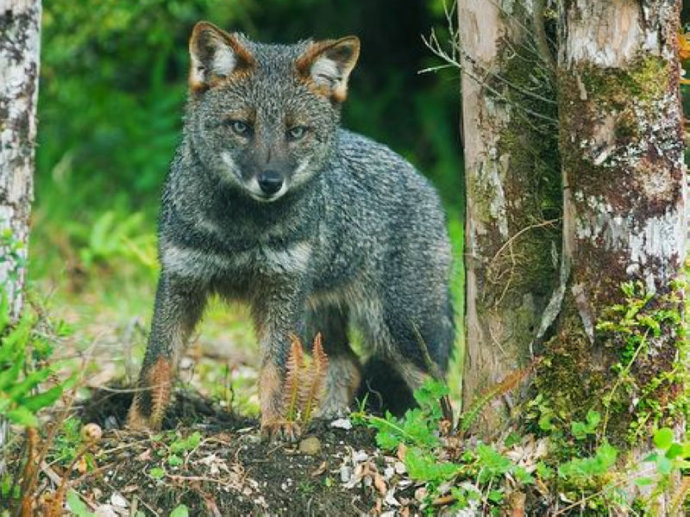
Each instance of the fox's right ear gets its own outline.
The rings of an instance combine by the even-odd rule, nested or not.
[[[189,49],[191,60],[189,79],[190,89],[194,92],[204,92],[235,73],[251,70],[255,64],[255,59],[247,48],[242,44],[237,36],[226,32],[208,22],[198,22],[193,29],[189,44]]]

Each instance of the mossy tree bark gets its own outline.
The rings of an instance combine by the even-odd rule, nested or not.
[[[683,277],[686,225],[682,127],[677,50],[680,2],[661,0],[619,0],[608,2],[565,0],[562,4],[558,66],[560,141],[564,191],[563,264],[565,281],[561,287],[560,312],[537,373],[537,388],[563,422],[582,417],[589,407],[607,413],[606,435],[614,442],[631,444],[649,434],[648,425],[672,425],[681,416],[674,399],[680,392],[682,366],[678,362],[682,345],[683,289],[675,282]],[[630,307],[631,299],[655,294],[643,310],[660,325],[658,331],[651,327],[643,332],[639,345],[618,334],[605,331],[599,324],[612,318],[611,309],[617,304]],[[623,282],[635,282],[637,294],[624,294],[620,287]]]
[[[467,201],[465,248],[466,282],[466,349],[463,378],[463,404],[466,409],[484,392],[516,370],[531,362],[530,346],[538,333],[542,314],[549,301],[557,276],[560,239],[560,168],[557,151],[556,102],[549,46],[542,31],[536,30],[533,21],[536,16],[540,30],[539,12],[531,12],[520,2],[481,2],[461,0],[457,3],[462,63],[463,130]],[[511,403],[507,397],[495,398],[483,411],[477,430],[488,439],[508,416]],[[538,10],[540,2],[533,2],[534,8]]]
[[[33,196],[33,178],[36,130],[36,110],[38,86],[41,0],[0,0],[0,283],[2,292],[9,302],[11,318],[16,322],[22,309],[28,244],[30,207]],[[7,436],[7,423],[0,416],[0,474],[3,470],[2,450]]]

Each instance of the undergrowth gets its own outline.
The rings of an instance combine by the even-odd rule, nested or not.
[[[677,482],[690,467],[690,442],[675,424],[687,414],[686,376],[687,354],[683,318],[677,310],[681,285],[674,283],[667,295],[648,294],[640,283],[627,283],[622,286],[624,302],[607,310],[597,328],[606,346],[618,349],[620,360],[611,366],[614,380],[602,400],[581,401],[586,409],[583,420],[566,421],[554,412],[540,393],[522,404],[519,420],[508,423],[499,440],[489,444],[466,434],[488,403],[515,388],[534,366],[515,372],[477,398],[478,403],[465,410],[456,423],[449,422],[442,409],[448,389],[441,381],[431,380],[414,394],[419,407],[409,410],[401,419],[387,413],[383,416],[370,415],[361,409],[353,414],[354,421],[376,429],[376,442],[382,449],[396,453],[404,463],[409,476],[424,487],[424,507],[430,515],[446,504],[454,511],[467,510],[495,515],[543,513],[601,515],[616,513],[627,514],[676,515],[683,511],[690,481]],[[644,385],[631,372],[639,371],[654,352],[656,342],[669,336],[678,342],[678,356],[670,369],[655,377],[646,376]],[[619,416],[620,393],[628,397],[633,418],[628,420],[627,441],[616,445],[609,442],[607,429]],[[658,505],[661,495],[666,495],[668,503],[663,509]],[[675,397],[658,397],[660,387]],[[648,451],[647,455],[631,454],[635,449]]]
[[[453,431],[443,418],[439,399],[447,393],[447,388],[439,381],[430,381],[414,394],[420,407],[408,411],[401,419],[387,413],[383,418],[359,411],[352,414],[355,421],[375,429],[378,446],[399,456],[404,463],[409,477],[425,487],[425,507],[428,514],[435,514],[439,506],[450,505],[451,509],[479,511],[494,515],[503,515],[506,510],[528,512],[555,511],[559,514],[568,513],[606,514],[612,510],[629,511],[635,508],[650,508],[656,496],[670,488],[672,478],[690,466],[690,441],[676,439],[672,429],[663,427],[653,431],[653,450],[639,462],[628,460],[623,451],[605,440],[586,454],[583,443],[602,430],[602,414],[590,410],[585,421],[572,421],[569,439],[581,447],[570,447],[564,456],[561,435],[537,437],[531,434],[508,433],[503,439],[491,444],[484,443],[471,437],[463,439],[459,433]],[[683,485],[672,496],[677,511],[683,503],[687,488]],[[636,487],[639,495],[633,498]]]

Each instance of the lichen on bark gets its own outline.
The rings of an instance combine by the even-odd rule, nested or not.
[[[486,390],[531,361],[530,347],[539,326],[540,315],[548,301],[555,279],[560,235],[557,223],[560,174],[557,157],[556,105],[550,71],[532,41],[532,14],[519,2],[511,3],[509,13],[504,4],[460,2],[458,11],[464,52],[463,97],[467,198],[466,258],[467,278],[466,358],[463,379],[463,403],[467,407]],[[495,400],[484,412],[479,431],[487,435],[495,432],[509,413],[503,400]]]
[[[0,13],[0,288],[8,305],[11,319],[15,322],[19,317],[22,307],[26,265],[29,227],[29,214],[33,193],[33,178],[36,126],[36,105],[38,88],[41,0],[14,0],[4,3]],[[0,475],[4,470],[3,450],[8,432],[7,423],[0,414]]]
[[[564,4],[563,46],[558,73],[560,148],[563,171],[564,199],[564,263],[568,268],[562,307],[552,337],[543,347],[545,359],[538,368],[536,385],[546,402],[564,413],[565,420],[580,418],[588,408],[601,408],[602,402],[620,377],[612,368],[620,363],[619,348],[611,345],[612,337],[596,330],[611,309],[627,302],[620,288],[624,282],[638,282],[656,301],[654,310],[684,315],[683,297],[672,293],[675,280],[683,275],[682,263],[685,256],[685,190],[677,59],[673,50],[678,20],[674,7],[654,1],[644,4],[660,4],[654,16],[640,17],[629,1],[604,5],[569,1]],[[655,380],[671,374],[684,339],[668,324],[650,342],[650,352],[640,355],[625,376],[630,376],[629,390],[618,392],[609,403],[609,410],[615,413],[608,428],[609,439],[622,443],[627,437],[638,406],[634,396]],[[623,20],[637,24],[632,32],[638,39],[610,37],[607,46],[606,33]],[[656,389],[647,395],[668,408],[674,404]],[[576,41],[587,35],[597,35],[583,50]],[[669,390],[674,385],[662,382]],[[657,417],[672,413],[661,411]],[[614,47],[617,40],[623,47]]]

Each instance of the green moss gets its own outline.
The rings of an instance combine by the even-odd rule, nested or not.
[[[649,435],[651,428],[671,426],[688,411],[688,398],[685,390],[688,385],[687,361],[688,345],[684,335],[681,298],[677,286],[670,286],[666,293],[654,296],[647,294],[641,284],[631,283],[616,291],[620,300],[606,309],[598,323],[594,344],[585,335],[573,301],[567,297],[560,319],[560,332],[544,345],[544,358],[537,371],[535,385],[544,405],[552,409],[566,433],[570,422],[583,419],[588,410],[594,410],[604,414],[602,432],[612,443],[633,445]]]
[[[582,401],[596,400],[606,382],[604,369],[595,367],[593,363],[593,348],[581,327],[581,323],[574,307],[564,306],[560,321],[560,332],[544,344],[543,359],[538,368],[535,383],[538,392],[563,423],[568,426],[571,421],[583,419],[589,407]]]
[[[474,212],[474,217],[483,222],[494,222],[495,218],[491,211],[491,205],[496,195],[496,188],[485,179],[479,180],[477,172],[468,173],[466,178],[468,197],[471,201]]]
[[[617,149],[624,150],[636,149],[642,141],[648,137],[645,119],[653,120],[658,117],[656,101],[662,99],[668,90],[672,72],[671,65],[663,58],[647,56],[633,61],[625,68],[604,68],[591,65],[579,65],[570,70],[560,70],[558,79],[561,126],[566,129],[561,138],[570,138],[570,134],[576,134],[579,141],[587,141],[596,137],[593,133],[607,116],[611,119],[615,141],[610,143]],[[565,164],[574,159],[571,170],[590,176],[611,172],[611,163],[606,161],[594,166],[592,156],[584,160],[571,156],[564,156]],[[567,139],[561,150],[572,147]],[[581,159],[583,153],[578,153]]]
[[[494,284],[493,293],[486,298],[487,307],[499,306],[511,312],[511,325],[519,347],[527,344],[534,334],[535,321],[550,296],[557,274],[552,258],[552,249],[560,247],[561,237],[559,225],[543,226],[544,221],[560,218],[561,178],[557,131],[555,125],[557,107],[553,79],[536,55],[514,52],[520,42],[504,41],[499,44],[498,57],[500,77],[489,77],[487,91],[495,104],[510,115],[509,122],[501,125],[495,146],[500,162],[495,165],[501,168],[501,181],[506,208],[508,233],[513,241],[498,255],[493,257],[487,269],[487,279]],[[532,303],[524,299],[526,293],[533,297]],[[521,17],[527,14],[518,12],[515,16]],[[515,9],[522,9],[521,4],[516,4]]]
[[[629,105],[632,98],[637,102],[648,103],[663,96],[668,88],[668,82],[671,77],[671,70],[669,62],[660,57],[646,56],[635,60],[623,68],[604,68],[592,66],[582,66],[576,70],[589,98],[613,107],[624,108]],[[578,91],[578,84],[573,84],[573,88]]]

